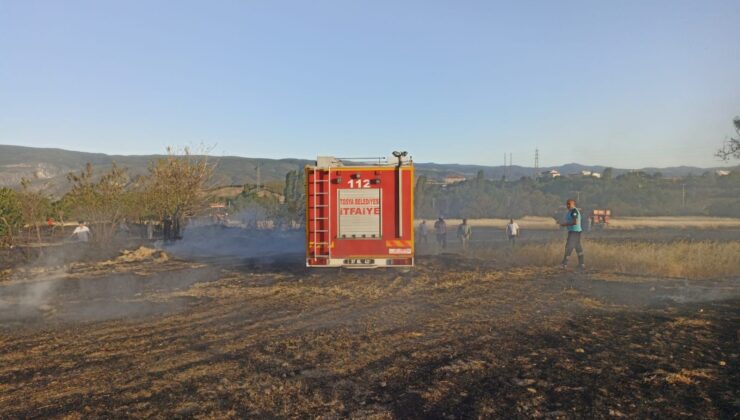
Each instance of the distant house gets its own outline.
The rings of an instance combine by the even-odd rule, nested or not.
[[[449,175],[444,178],[444,184],[447,185],[453,184],[465,181],[466,180],[465,176],[454,174],[450,175]]]
[[[731,171],[725,170],[716,170],[715,173],[716,176],[726,176],[730,175]]]
[[[541,173],[541,176],[545,178],[556,178],[561,176],[561,173],[560,175],[559,171],[552,169],[554,170],[545,171]]]
[[[601,174],[600,173],[586,170],[582,170],[581,173],[582,176],[587,177],[601,178]]]

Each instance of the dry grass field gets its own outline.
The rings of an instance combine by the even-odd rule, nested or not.
[[[734,418],[738,411],[738,346],[740,318],[740,287],[736,262],[738,240],[711,240],[713,233],[697,244],[673,240],[670,232],[661,243],[607,236],[586,241],[590,269],[585,272],[562,271],[550,262],[560,257],[561,242],[540,242],[535,234],[514,251],[479,227],[476,249],[464,256],[452,245],[447,252],[428,250],[412,271],[378,270],[304,270],[300,254],[258,259],[231,257],[193,259],[143,248],[113,257],[58,262],[48,254],[46,264],[0,270],[0,418],[64,418],[131,417],[162,418],[607,418]]]
[[[583,245],[587,256],[588,267],[598,270],[644,276],[698,279],[710,279],[726,277],[740,277],[740,241],[718,242],[713,241],[656,243],[634,241],[615,243],[585,240]],[[564,249],[563,242],[549,242],[542,244],[525,244],[504,252],[507,260],[516,265],[557,266],[562,260]],[[483,258],[502,255],[501,247],[494,248],[479,248],[471,251],[476,257]],[[575,251],[571,256],[571,263],[575,264]]]

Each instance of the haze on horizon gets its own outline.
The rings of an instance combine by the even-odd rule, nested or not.
[[[501,165],[504,153],[512,153],[516,165],[533,166],[535,148],[539,148],[541,167],[573,162],[627,168],[691,165],[705,167],[728,165],[713,157],[714,152],[733,131],[731,119],[740,112],[740,44],[736,43],[740,8],[735,1],[518,2],[514,5],[494,2],[339,2],[166,2],[0,1],[0,143],[114,154],[161,154],[167,145],[215,144],[214,154],[275,158],[313,158],[317,155],[376,156],[398,149],[409,150],[419,162]]]

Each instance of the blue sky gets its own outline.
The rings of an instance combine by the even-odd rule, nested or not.
[[[736,1],[444,1],[66,1],[0,0],[0,143],[121,154],[161,153],[167,145],[214,145],[213,154],[260,157],[377,156],[398,149],[410,150],[416,161],[502,165],[504,153],[512,153],[515,164],[531,166],[538,147],[542,166],[574,162],[630,168],[679,165],[720,166],[712,154],[733,131],[731,119],[740,113],[740,3]]]

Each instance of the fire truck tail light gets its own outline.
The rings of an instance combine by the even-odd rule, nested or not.
[[[405,258],[403,259],[390,259],[386,260],[386,264],[389,265],[411,265],[413,261],[409,258]]]

